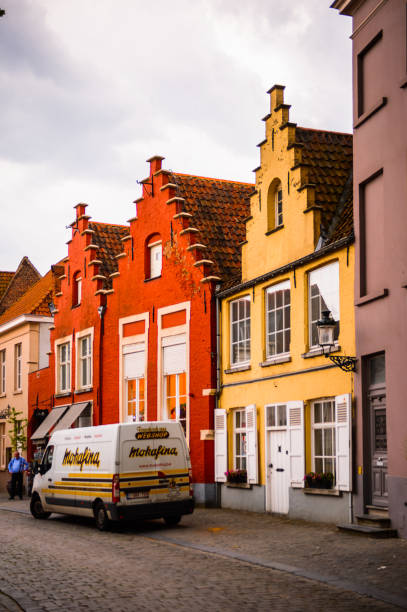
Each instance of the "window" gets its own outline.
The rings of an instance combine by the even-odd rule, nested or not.
[[[288,353],[290,349],[290,283],[287,281],[266,289],[266,354],[267,358],[277,355]]]
[[[383,51],[383,44],[379,44],[384,36],[381,30],[366,46],[357,56],[357,107],[358,117],[372,109],[376,103],[383,97],[382,81],[376,77],[379,74],[384,74],[386,70],[384,63],[385,59]]]
[[[284,403],[283,405],[273,405],[267,406],[267,427],[287,427],[287,407]]]
[[[78,418],[77,418],[72,426],[73,428],[88,427],[92,426],[92,416],[91,405],[92,404],[88,403],[87,407],[83,410]]]
[[[150,259],[150,278],[155,278],[161,276],[162,266],[162,246],[161,242],[159,243],[154,243],[149,245]]]
[[[14,348],[14,385],[15,391],[21,391],[22,387],[22,343],[17,343]]]
[[[146,421],[145,408],[145,345],[144,342],[135,344],[128,344],[123,347],[124,375],[125,394],[127,407],[126,416],[126,420],[130,422],[137,421]]]
[[[92,357],[91,338],[91,334],[83,337],[79,338],[79,361],[78,365],[79,371],[79,388],[84,388],[92,386]]]
[[[250,360],[250,297],[245,297],[231,302],[230,307],[231,329],[231,364],[236,365],[249,362]]]
[[[58,345],[57,350],[58,361],[57,372],[58,379],[57,388],[58,392],[62,393],[70,391],[71,385],[71,347],[69,342],[67,342],[62,344]]]
[[[0,351],[0,395],[4,395],[6,392],[6,349],[4,349]]]
[[[338,338],[339,334],[339,262],[334,262],[330,264],[312,271],[309,274],[309,341],[311,347],[319,347],[317,327],[316,323],[321,317],[324,310],[330,311],[332,316],[336,322],[334,337],[335,342]]]
[[[271,231],[280,227],[283,226],[283,199],[281,182],[276,178],[270,185],[267,197],[267,221],[268,231]]]
[[[81,303],[82,291],[82,279],[80,275],[80,272],[76,272],[73,277],[72,298],[72,306],[75,306],[80,304]]]
[[[313,417],[313,465],[314,471],[318,473],[330,472],[336,476],[336,442],[335,429],[336,425],[335,420],[335,399],[326,400],[315,402],[312,407]]]
[[[180,421],[184,429],[185,434],[187,435],[187,377],[186,373],[187,369],[186,334],[180,334],[163,338],[163,362],[164,384],[164,406],[165,418],[172,419]]]
[[[359,185],[359,206],[360,238],[359,243],[360,255],[359,259],[360,271],[360,297],[383,291],[386,286],[387,272],[385,264],[386,258],[384,232],[386,210],[384,192],[384,179],[382,168]]]
[[[247,470],[247,442],[246,419],[246,409],[235,410],[234,417],[234,469]]]

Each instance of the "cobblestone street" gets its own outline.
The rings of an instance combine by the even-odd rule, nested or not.
[[[373,540],[340,534],[334,527],[288,520],[265,515],[219,510],[198,509],[192,516],[184,517],[179,527],[169,529],[160,521],[145,522],[135,526],[124,526],[105,533],[98,532],[91,520],[54,515],[47,521],[35,521],[28,513],[28,501],[10,502],[0,499],[0,535],[3,547],[0,571],[0,610],[36,612],[58,610],[128,611],[133,610],[305,610],[395,610],[407,607],[407,542],[402,540]]]

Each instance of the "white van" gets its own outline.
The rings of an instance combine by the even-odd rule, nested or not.
[[[53,512],[94,517],[99,530],[106,530],[110,522],[124,519],[163,518],[168,525],[176,525],[183,515],[193,513],[194,501],[191,483],[191,467],[189,453],[181,424],[175,421],[163,422],[126,423],[62,430],[52,434],[37,474],[34,479],[30,508],[33,516],[38,519],[46,519]]]

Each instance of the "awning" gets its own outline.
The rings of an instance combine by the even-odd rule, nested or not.
[[[89,404],[89,402],[82,402],[80,403],[76,403],[71,405],[68,410],[57,424],[53,431],[56,431],[70,428],[71,426]]]
[[[34,441],[43,440],[51,429],[68,409],[69,405],[54,407],[47,416],[31,437],[31,440]]]

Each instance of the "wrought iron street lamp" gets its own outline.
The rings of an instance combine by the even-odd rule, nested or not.
[[[335,345],[334,338],[334,334],[336,326],[336,322],[333,318],[329,310],[325,310],[321,312],[322,316],[321,320],[317,321],[318,342],[322,349],[325,356],[331,360],[334,364],[344,371],[356,371],[356,358],[348,356],[333,356],[329,355],[330,348]]]

